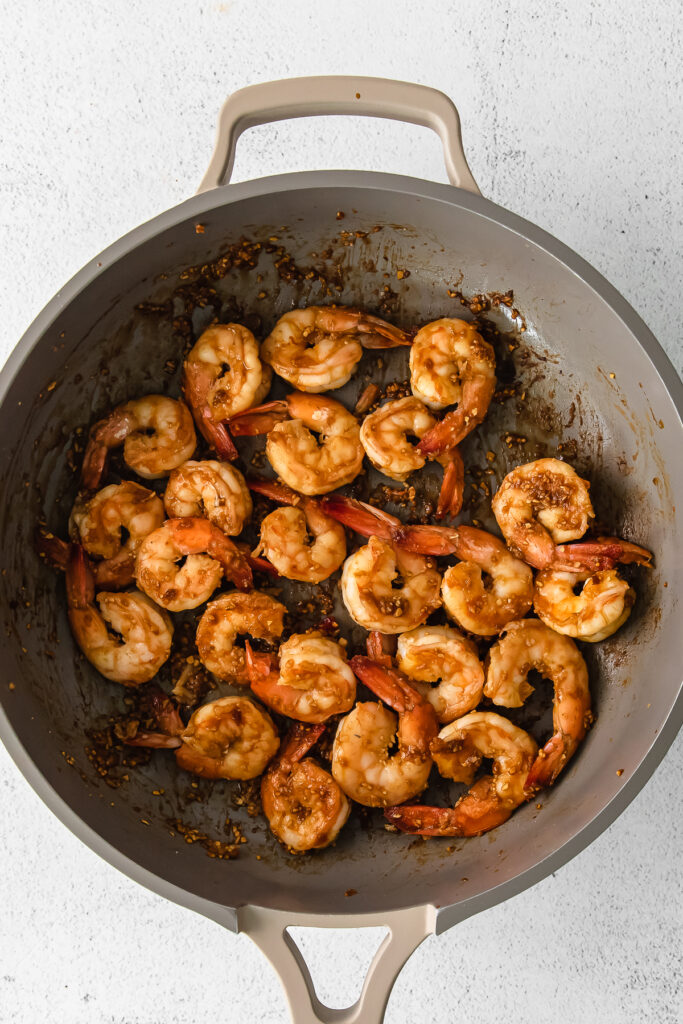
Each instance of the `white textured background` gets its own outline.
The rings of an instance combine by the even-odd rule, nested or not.
[[[389,2],[139,0],[0,0],[0,301],[3,357],[54,291],[90,257],[128,229],[193,193],[209,159],[217,111],[226,93],[255,81],[301,74],[362,73],[416,80],[446,90],[459,105],[470,166],[484,194],[546,228],[584,255],[620,289],[649,323],[680,371],[683,361],[680,322],[683,153],[681,11],[679,0],[632,0]],[[544,1024],[552,1021],[671,1024],[683,1020],[680,795],[683,782],[683,744],[679,739],[652,780],[617,823],[582,855],[537,887],[423,945],[405,967],[389,1003],[388,1023]],[[139,888],[82,846],[48,812],[0,750],[1,822],[0,909],[0,1021],[4,1024],[191,1024],[199,1020],[285,1022],[285,1006],[275,977],[252,944]],[[445,180],[438,142],[424,130],[389,123],[315,120],[253,130],[240,142],[235,179],[319,166],[380,169]],[[377,937],[335,935],[333,952],[317,936],[306,945],[323,1000],[349,1002]]]

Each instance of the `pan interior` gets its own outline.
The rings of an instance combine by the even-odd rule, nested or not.
[[[515,231],[457,204],[422,195],[351,186],[297,189],[246,197],[193,216],[177,216],[135,247],[106,260],[99,274],[60,312],[16,372],[0,409],[5,557],[1,579],[4,646],[3,701],[14,730],[43,775],[91,828],[130,859],[187,891],[228,907],[247,903],[320,913],[376,911],[423,902],[446,906],[511,880],[565,843],[608,804],[644,757],[675,698],[683,632],[675,617],[675,508],[683,506],[671,468],[681,461],[675,408],[651,362],[618,314],[571,269]],[[87,426],[118,402],[155,391],[179,395],[179,370],[186,347],[212,319],[245,321],[262,339],[278,316],[293,306],[335,302],[360,306],[407,327],[443,316],[479,316],[478,295],[494,295],[493,307],[483,310],[499,357],[499,397],[483,425],[463,445],[471,503],[462,518],[495,530],[488,497],[510,467],[542,455],[563,456],[589,481],[598,519],[612,532],[645,545],[655,552],[655,570],[632,574],[638,597],[632,617],[613,639],[585,646],[598,721],[556,788],[518,811],[506,825],[478,839],[426,841],[387,833],[380,812],[355,812],[334,847],[306,857],[289,856],[269,833],[263,817],[251,817],[236,784],[192,780],[162,751],[129,768],[121,762],[121,751],[102,749],[102,734],[125,709],[123,688],[102,679],[75,651],[65,613],[63,581],[35,556],[32,535],[39,518],[63,537],[76,488],[75,468]],[[367,354],[354,381],[337,395],[350,407],[369,379],[384,385],[407,378],[405,352]],[[532,709],[523,719],[541,741],[548,736],[549,718]],[[439,475],[433,472],[415,498],[433,498]],[[370,472],[363,482],[367,494],[383,480]],[[247,839],[232,849],[236,835],[227,817]],[[494,297],[512,290],[511,304]]]

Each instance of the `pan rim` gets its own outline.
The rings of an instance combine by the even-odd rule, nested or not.
[[[135,248],[182,221],[205,214],[218,207],[278,192],[312,189],[359,189],[391,192],[447,203],[481,216],[514,232],[524,241],[530,241],[581,279],[619,318],[652,363],[676,409],[680,424],[683,419],[683,382],[656,338],[630,304],[601,274],[573,250],[541,228],[485,198],[448,185],[405,176],[373,172],[335,170],[298,172],[230,184],[188,199],[131,230],[94,257],[63,286],[30,324],[0,372],[0,402],[3,402],[24,361],[53,322],[99,274]],[[466,918],[528,888],[564,864],[594,841],[625,809],[653,774],[683,723],[683,690],[679,692],[645,756],[621,789],[563,845],[543,859],[512,878],[463,901],[437,909],[437,933]],[[30,757],[0,706],[0,736],[20,771],[51,811],[88,847],[135,881],[165,897],[237,931],[236,908],[206,899],[189,890],[179,887],[127,857],[92,828],[54,788]],[[351,909],[337,913],[338,918],[357,916]]]

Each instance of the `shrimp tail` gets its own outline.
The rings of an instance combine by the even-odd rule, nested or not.
[[[123,742],[129,746],[143,747],[159,749],[176,749],[182,745],[181,739],[176,736],[171,736],[161,732],[144,731],[140,731],[133,737],[125,738]]]
[[[405,528],[398,519],[363,502],[336,494],[324,496],[320,501],[320,506],[323,513],[340,522],[345,526],[364,536],[376,536],[385,541],[392,542]]]
[[[575,571],[577,565],[592,571],[612,568],[616,562],[627,564],[635,563],[650,568],[652,564],[652,553],[642,547],[614,537],[601,537],[594,541],[582,542],[557,546],[551,567],[566,571]]]
[[[252,589],[253,583],[253,576],[251,567],[245,555],[239,547],[222,533],[218,528],[214,527],[215,532],[206,547],[207,553],[220,562],[227,579],[234,583],[237,588],[244,591]]]
[[[135,555],[129,551],[123,550],[118,555],[112,558],[103,560],[95,565],[94,571],[97,588],[111,590],[120,590],[129,586],[134,581]]]
[[[66,581],[68,605],[70,609],[86,610],[93,603],[95,594],[95,581],[89,561],[83,548],[80,544],[72,543],[69,547],[66,569]]]
[[[450,459],[445,468],[444,475],[436,509],[436,518],[441,519],[447,516],[455,516],[461,511],[464,497],[464,462],[458,448],[454,448],[450,455]]]
[[[363,332],[368,331],[368,334],[363,333],[361,343],[364,348],[373,350],[412,345],[413,338],[411,334],[374,316],[367,314],[363,314],[359,325]]]
[[[183,732],[185,727],[176,704],[160,688],[155,686],[150,695],[150,702],[151,712],[162,732],[169,737],[177,737]]]
[[[285,762],[292,764],[301,761],[326,731],[325,723],[313,724],[306,724],[298,721],[292,727],[283,740],[276,760],[280,763]]]
[[[393,666],[393,654],[396,648],[395,637],[384,634],[376,630],[369,632],[366,642],[367,656],[378,663],[390,668]]]
[[[561,733],[555,733],[539,752],[527,776],[524,789],[532,793],[545,787],[552,785],[573,752],[572,746]]]
[[[250,478],[245,481],[249,489],[281,504],[296,506],[302,503],[305,499],[295,491],[285,485],[273,480],[269,480],[253,478]]]
[[[66,571],[69,554],[69,544],[57,537],[46,529],[39,526],[34,533],[34,544],[37,554],[54,568],[60,571]]]
[[[278,423],[289,417],[288,401],[278,400],[256,406],[236,414],[229,421],[230,432],[234,436],[252,436],[266,434]]]
[[[419,704],[425,703],[420,695],[410,684],[407,678],[397,670],[363,655],[357,655],[350,660],[349,665],[356,676],[377,696],[397,712],[403,712],[411,709]]]
[[[105,474],[108,457],[108,447],[91,435],[86,447],[81,472],[81,480],[83,487],[87,490],[97,490]]]
[[[501,803],[496,796],[491,776],[480,779],[452,808],[417,805],[411,805],[385,808],[385,817],[401,831],[415,835],[432,836],[474,837],[482,834],[504,823],[511,815],[514,805]]]
[[[445,453],[454,448],[462,441],[476,424],[471,420],[467,422],[463,412],[459,409],[449,413],[423,436],[416,446],[416,450],[423,456],[427,458],[434,458]]]
[[[204,437],[214,449],[221,460],[231,462],[235,460],[239,454],[226,424],[221,422],[215,422],[208,407],[202,409],[199,427]]]
[[[251,685],[256,686],[269,678],[272,673],[277,670],[277,659],[270,653],[255,652],[247,639],[245,642],[245,658],[248,677]]]
[[[460,528],[452,528],[428,525],[417,525],[415,526],[404,526],[401,532],[395,536],[395,541],[401,547],[410,552],[427,556],[444,556],[458,553]]]

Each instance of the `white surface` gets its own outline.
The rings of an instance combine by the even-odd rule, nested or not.
[[[459,104],[469,163],[484,194],[546,228],[579,251],[615,284],[646,319],[680,370],[683,363],[678,302],[681,280],[681,26],[679,0],[641,4],[626,0],[529,3],[471,0],[462,3],[266,2],[259,0],[195,2],[0,0],[0,132],[2,356],[6,355],[41,306],[84,262],[123,232],[193,192],[209,160],[217,112],[225,94],[252,81],[314,73],[362,73],[410,79],[441,87]],[[680,792],[683,781],[683,745],[680,738],[653,779],[613,827],[573,862],[532,890],[422,946],[405,967],[389,1004],[387,1022],[582,1022],[664,1024],[681,1020]],[[1,750],[2,861],[0,871],[0,1016],[1,1024],[186,1024],[198,1020],[283,1022],[287,1016],[276,979],[252,944],[137,887],[82,846],[51,816]],[[235,178],[324,166],[384,169],[444,180],[439,143],[424,130],[377,122],[315,120],[252,130],[239,143]],[[332,953],[317,939],[306,943],[323,999],[349,1002],[378,937],[336,935]]]

